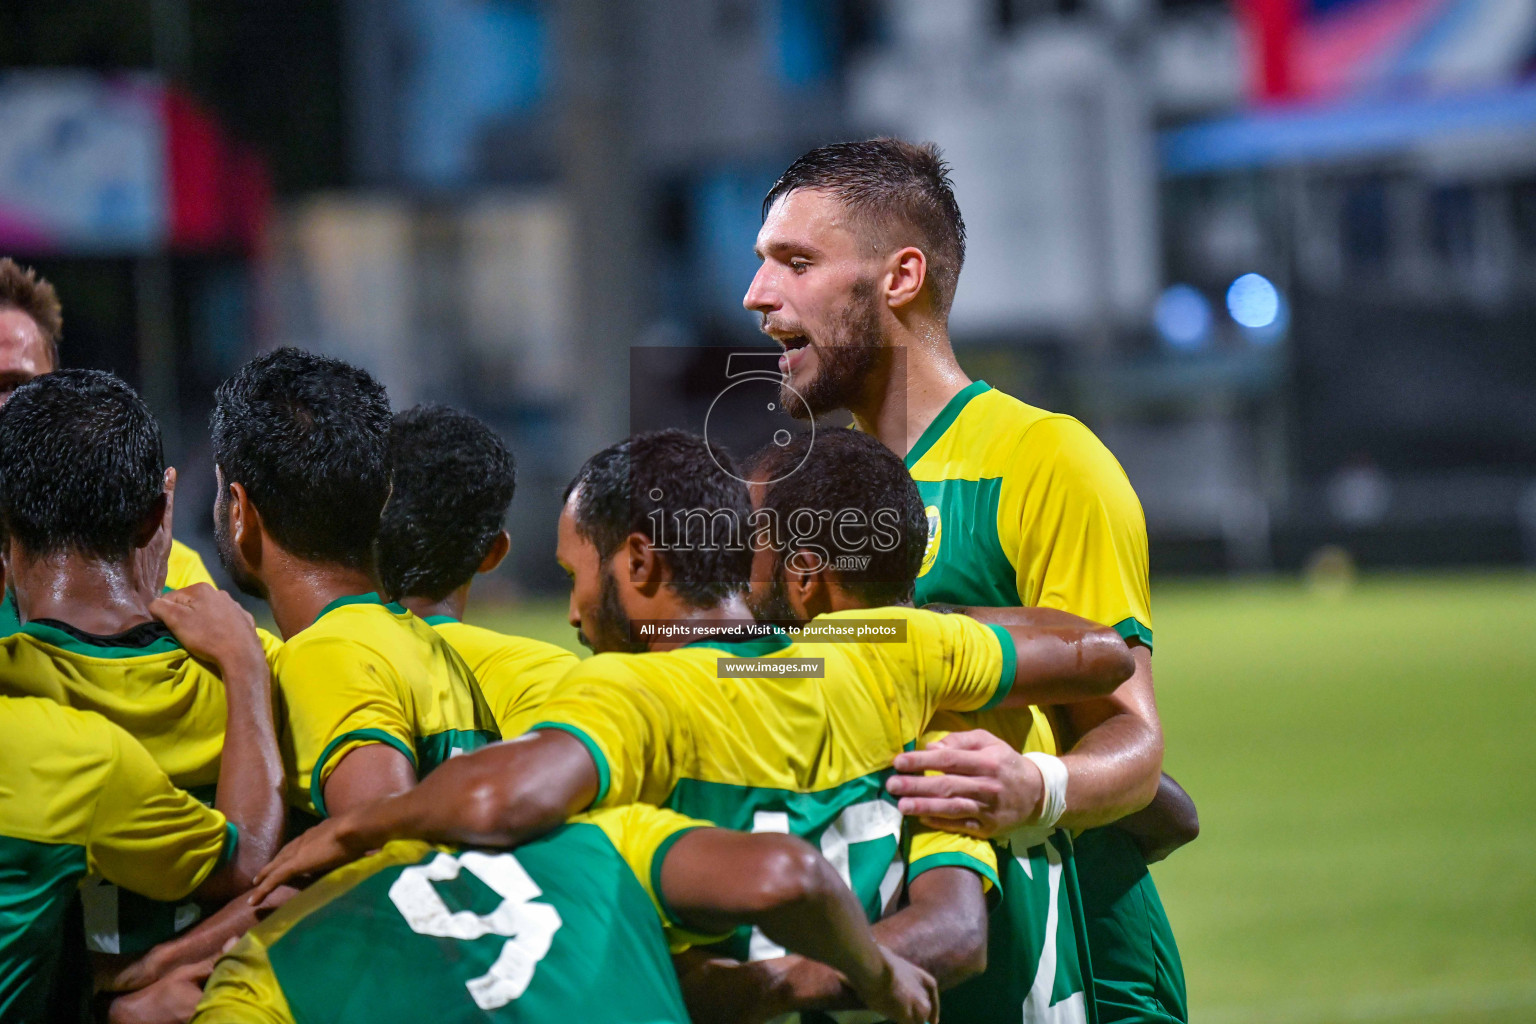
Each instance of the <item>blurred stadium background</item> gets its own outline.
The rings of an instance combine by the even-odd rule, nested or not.
[[[209,554],[207,417],[212,386],[254,351],[289,342],[358,361],[381,375],[399,406],[430,399],[467,407],[502,429],[521,462],[512,559],[486,586],[471,617],[569,644],[551,551],[558,490],[585,454],[627,432],[632,347],[755,345],[755,319],[741,310],[762,194],[791,158],[820,141],[888,132],[940,142],[951,158],[972,241],[951,328],[971,375],[1089,422],[1123,462],[1148,511],[1168,766],[1200,802],[1206,834],[1157,870],[1185,954],[1196,1021],[1528,1021],[1536,1018],[1536,744],[1536,275],[1536,0],[266,0],[8,0],[0,20],[0,251],[39,267],[65,302],[65,363],[111,368],[140,387],[161,418],[183,482],[177,533]]]

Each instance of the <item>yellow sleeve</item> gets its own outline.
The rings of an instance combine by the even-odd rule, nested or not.
[[[204,805],[173,785],[146,750],[126,732],[106,721],[114,748],[113,766],[99,793],[86,845],[88,869],[110,882],[155,900],[174,901],[185,898],[234,853],[238,833],[223,814]]]
[[[166,587],[174,591],[202,582],[216,587],[216,585],[199,554],[187,545],[173,539],[170,548],[166,581]]]
[[[930,870],[941,867],[963,867],[981,876],[985,892],[1001,891],[995,850],[991,842],[964,835],[936,830],[921,824],[914,824],[912,828],[907,864],[906,878],[908,883]]]
[[[275,679],[285,708],[285,725],[292,764],[288,765],[290,787],[306,797],[315,814],[325,818],[323,786],[341,759],[357,747],[383,742],[403,753],[415,767],[419,764],[415,744],[415,732],[405,709],[401,685],[394,670],[371,647],[340,637],[329,636],[290,642],[283,647]]]
[[[666,857],[677,840],[693,829],[715,827],[712,823],[682,815],[672,811],[642,804],[598,810],[576,818],[573,822],[587,822],[601,828],[644,888],[663,923],[672,953],[678,953],[694,945],[704,945],[723,941],[729,934],[708,935],[692,931],[683,926],[669,907],[661,890],[661,870]]]
[[[558,729],[573,735],[585,745],[598,770],[599,788],[592,807],[611,807],[634,803],[663,804],[676,785],[681,762],[678,746],[690,742],[686,714],[657,687],[644,684],[618,655],[600,655],[582,662],[565,676],[541,709],[530,729]]]
[[[1068,416],[1050,416],[1026,431],[1017,456],[1018,467],[1004,475],[999,505],[999,539],[1017,574],[1017,587],[1023,605],[1058,608],[1113,627],[1128,640],[1135,639],[1151,647],[1152,635],[1148,574],[1148,546],[1144,512],[1126,475],[1112,454],[1086,426]]]
[[[549,652],[539,652],[531,657],[510,652],[505,656],[492,659],[476,673],[484,695],[494,715],[503,738],[510,739],[523,734],[541,717],[541,708],[559,682],[580,661],[573,653],[559,649],[553,649]]]
[[[257,930],[245,934],[230,951],[220,958],[205,985],[203,996],[192,1019],[195,1024],[295,1024],[294,1017],[268,960],[266,949]]]
[[[923,719],[924,725],[933,714],[943,711],[973,711],[993,707],[1007,697],[1016,677],[1016,648],[1009,633],[1001,627],[981,624],[964,615],[921,611],[908,612],[908,646],[920,660],[919,671],[929,703],[929,714]]]

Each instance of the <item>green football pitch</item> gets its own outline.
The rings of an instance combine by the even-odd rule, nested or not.
[[[1343,593],[1315,593],[1298,582],[1168,583],[1155,590],[1156,676],[1167,736],[1166,768],[1188,788],[1200,807],[1203,836],[1154,870],[1184,956],[1193,1018],[1198,1024],[1314,1024],[1360,1021],[1484,1024],[1536,1021],[1536,576],[1415,576],[1371,577]],[[532,603],[470,615],[485,625],[574,645],[562,603]]]

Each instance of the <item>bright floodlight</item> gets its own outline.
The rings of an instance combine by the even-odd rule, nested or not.
[[[1260,329],[1268,327],[1277,320],[1280,310],[1280,296],[1274,285],[1266,278],[1256,273],[1247,273],[1237,278],[1228,289],[1226,299],[1228,310],[1234,321],[1248,329]]]
[[[1199,290],[1186,284],[1176,284],[1167,288],[1158,299],[1154,311],[1154,323],[1160,335],[1169,346],[1179,349],[1194,349],[1203,345],[1208,339],[1212,318],[1209,302]]]

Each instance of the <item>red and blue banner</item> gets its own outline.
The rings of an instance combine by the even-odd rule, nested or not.
[[[1536,0],[1240,0],[1238,7],[1246,31],[1253,71],[1252,95],[1261,102],[1442,94],[1453,91],[1494,89],[1530,78],[1536,69]]]
[[[231,140],[214,119],[186,95],[145,76],[99,76],[83,72],[57,71],[0,74],[0,252],[33,255],[129,255],[157,250],[253,252],[259,245],[271,206],[266,165],[253,151]]]

